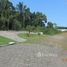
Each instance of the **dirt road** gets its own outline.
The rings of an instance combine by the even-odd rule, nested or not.
[[[0,36],[3,36],[11,39],[17,42],[23,42],[27,40],[22,38],[21,38],[16,35],[21,32],[13,31],[0,31]]]
[[[43,42],[39,44],[25,44],[21,43],[21,44],[12,45],[8,46],[0,47],[0,67],[67,67],[67,50],[63,50],[62,48],[55,45],[53,44],[57,44],[57,45],[61,44],[65,42],[65,46],[67,43],[66,39],[67,37],[64,35],[67,35],[67,33],[64,34],[52,36],[50,36],[45,40],[43,41],[42,39]],[[0,35],[3,36],[7,37],[14,40],[18,42],[22,42],[26,40],[24,39],[22,39],[17,36],[18,33],[22,33],[20,32],[16,32],[12,31],[14,32],[9,31],[11,32],[4,31],[0,31]],[[53,45],[50,45],[51,44]]]
[[[44,45],[30,44],[32,45],[14,45],[3,47],[0,48],[0,67],[67,67],[67,61],[63,61],[62,56],[62,49],[54,46]]]

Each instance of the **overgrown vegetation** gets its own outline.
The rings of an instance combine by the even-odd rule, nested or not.
[[[56,26],[54,27],[53,23],[52,22],[48,22],[47,25],[47,26],[44,31],[44,34],[48,34],[51,35],[55,34],[60,33],[60,32]]]
[[[42,40],[46,39],[47,36],[34,34],[30,34],[30,36],[29,36],[26,34],[21,33],[17,35],[22,38],[26,39],[28,40],[24,43],[38,43],[42,42]]]
[[[33,12],[33,14],[30,10],[30,8],[28,8],[25,4],[24,6],[23,2],[19,2],[15,8],[12,3],[8,0],[0,0],[0,30],[21,30],[26,29],[26,28],[28,25],[37,27],[37,25],[42,27],[43,25],[44,27],[44,23],[41,21],[47,22],[47,18],[46,15],[45,15],[40,12]]]
[[[30,33],[30,31],[35,31],[39,32],[40,31],[45,33],[46,34],[52,34],[57,33],[57,29],[53,27],[53,23],[51,22],[47,22],[47,16],[41,12],[33,12],[33,14],[30,10],[30,8],[28,8],[25,4],[24,6],[23,2],[19,2],[16,6],[17,7],[13,6],[13,4],[8,0],[0,0],[0,30],[25,30],[29,31],[29,35]],[[45,23],[47,23],[47,27],[46,28]]]
[[[23,43],[27,44],[25,43],[29,44],[31,43],[35,44],[34,43],[38,44],[42,44],[46,45],[44,44],[55,45],[57,47],[61,47],[66,50],[67,50],[67,32],[62,32],[62,33],[55,35],[50,36],[52,35],[41,35],[31,34],[29,38],[27,35],[27,34],[20,33],[18,36],[21,36],[19,37],[27,39],[27,41]]]

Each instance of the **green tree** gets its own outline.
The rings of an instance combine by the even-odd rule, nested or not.
[[[26,29],[28,32],[28,34],[26,35],[30,36],[30,32],[32,32],[33,31],[35,27],[30,25],[27,25]]]
[[[53,28],[53,23],[52,22],[48,22],[47,25],[48,28]]]
[[[25,27],[28,25],[32,25],[31,22],[31,13],[29,8],[26,8],[25,13],[25,19],[26,17],[25,22]]]
[[[28,8],[25,4],[24,6],[23,2],[19,2],[16,7],[18,8],[15,8],[12,3],[8,0],[0,0],[0,29],[5,30],[20,30],[24,28],[24,29],[29,25],[33,27],[38,27],[36,26],[44,27],[45,26],[45,22],[47,22],[47,18],[46,15],[45,15],[40,12],[36,12],[32,13],[30,10],[30,8]],[[44,21],[44,22],[43,23],[43,21]],[[15,26],[15,27],[14,28],[14,26]]]
[[[25,14],[26,4],[25,6],[22,1],[22,4],[20,1],[18,5],[17,8],[18,6],[19,15],[19,19],[21,23],[23,28],[25,27]]]
[[[45,15],[44,15],[40,12],[35,12],[37,13],[34,12],[32,16],[32,22],[35,27],[40,26],[42,27],[45,26],[45,22],[47,22],[47,19]],[[44,21],[44,22],[43,23],[43,21]]]
[[[0,0],[0,9],[1,7],[0,11],[0,15],[1,19],[3,17],[5,20],[4,19],[5,25],[6,28],[4,29],[9,30],[9,18],[12,12],[13,6],[11,2],[8,1],[10,0]],[[3,21],[0,22],[3,23]]]

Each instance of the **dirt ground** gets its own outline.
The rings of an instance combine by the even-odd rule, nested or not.
[[[52,36],[48,36],[43,40],[37,44],[30,44],[18,43],[14,45],[0,47],[0,67],[67,67],[67,50],[65,49],[63,49],[67,47],[66,44],[67,46],[67,32],[65,32],[57,35]],[[17,36],[18,33],[21,33],[19,32],[15,32],[9,31],[11,32],[4,31],[0,31],[0,35],[10,37],[10,39],[12,35],[12,38],[17,38],[19,37],[14,37]],[[21,41],[23,41],[22,39]],[[64,48],[62,48],[63,46]]]
[[[22,38],[21,38],[18,36],[16,35],[21,32],[13,31],[0,31],[0,36],[3,36],[11,39],[17,42],[23,42],[27,40]]]
[[[54,46],[50,46],[46,44],[45,45],[39,44],[27,44],[29,45],[25,44],[27,45],[13,45],[2,47],[0,47],[0,67],[67,67],[67,59],[66,61],[67,57],[67,56],[64,56],[63,51],[62,49]]]
[[[63,33],[51,36],[48,36],[44,41],[44,43],[52,44],[63,48],[63,49],[67,50],[67,32],[63,32]]]
[[[67,49],[67,32],[62,32],[64,33],[56,34],[58,35],[46,36],[45,34],[46,38],[44,38],[38,43],[41,44],[39,43],[44,44],[46,44],[44,43],[54,45],[61,47],[65,49]],[[27,33],[24,31],[17,31],[19,32],[15,31],[0,31],[0,36],[2,36],[15,40],[17,42],[23,42],[27,40],[22,38],[21,38],[17,36],[17,34],[22,33]]]

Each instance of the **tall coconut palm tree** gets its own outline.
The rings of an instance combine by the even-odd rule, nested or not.
[[[9,3],[9,0],[0,0],[0,9],[1,7],[0,12],[0,16],[5,18],[6,19],[5,24],[6,25],[6,29],[9,30],[9,16],[11,15],[12,7],[13,9],[13,5],[10,1]]]
[[[18,5],[18,10],[20,15],[20,19],[22,23],[21,22],[23,29],[25,26],[25,14],[26,4],[25,6],[22,1],[22,4],[20,1]]]
[[[25,27],[28,25],[31,25],[31,13],[29,8],[28,7],[25,11],[25,13],[26,23],[25,21],[26,26]]]

